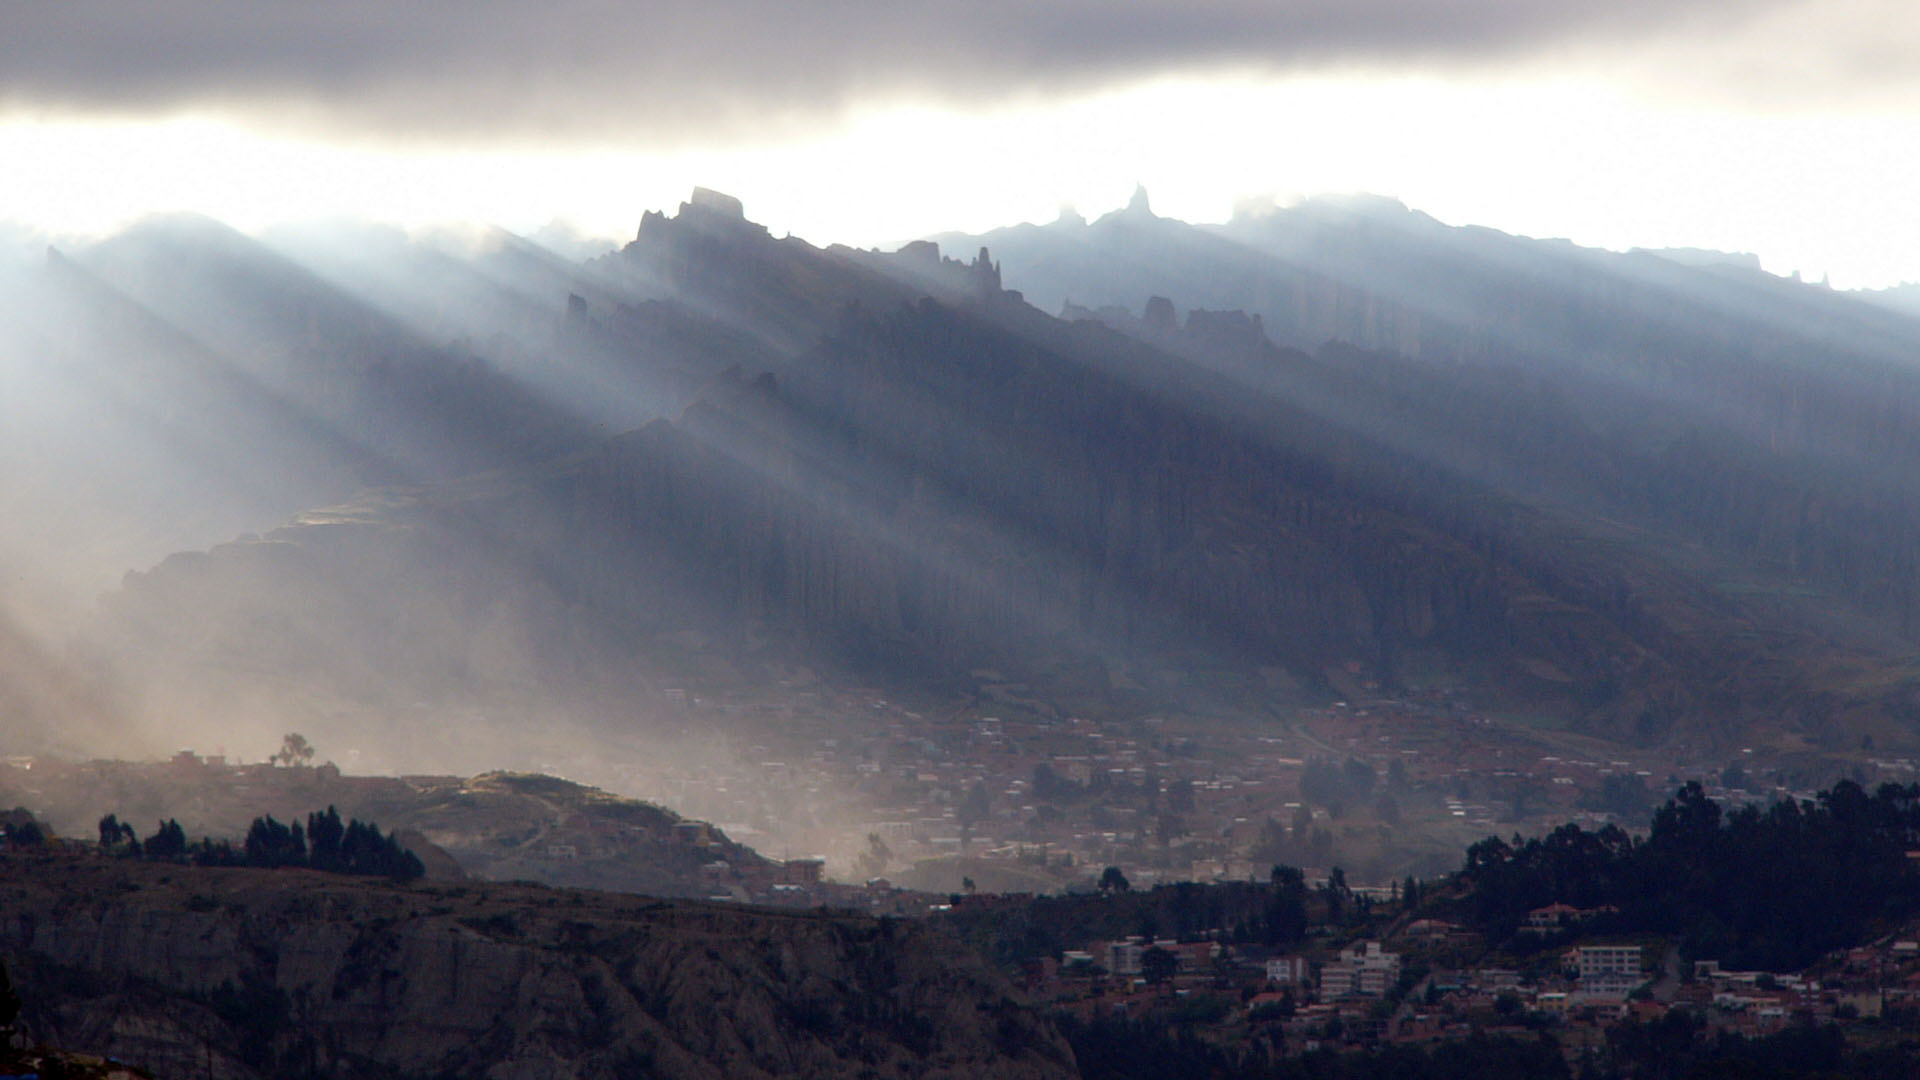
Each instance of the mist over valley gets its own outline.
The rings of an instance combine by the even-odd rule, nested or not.
[[[1116,213],[873,252],[773,238],[728,197],[703,190],[672,215],[649,212],[631,243],[581,261],[504,232],[411,235],[368,227],[287,229],[255,239],[203,218],[162,218],[12,271],[8,310],[8,741],[20,755],[165,757],[184,746],[257,758],[300,730],[350,772],[551,771],[738,823],[794,822],[793,804],[867,777],[929,777],[830,811],[844,859],[909,798],[953,804],[984,781],[1011,842],[1032,824],[1034,766],[1056,767],[1072,724],[1152,735],[1127,768],[1209,785],[1240,763],[1208,756],[1209,742],[1273,737],[1271,759],[1414,764],[1432,788],[1472,769],[1407,746],[1302,740],[1303,710],[1470,715],[1526,754],[1671,762],[1652,781],[1740,762],[1772,784],[1803,786],[1893,757],[1913,742],[1914,497],[1897,466],[1915,436],[1914,321],[1865,297],[1773,277],[1739,261],[1609,253],[1440,224],[1389,200],[1318,200],[1202,228],[1153,214],[1144,192]],[[747,805],[687,792],[680,760],[745,764]],[[986,773],[963,746],[985,716],[1032,728]],[[785,761],[806,780],[754,777],[763,761]],[[1201,747],[1186,761],[1150,747],[1180,738]]]
[[[680,1075],[832,1075],[860,1053],[906,1075],[980,1055],[1017,1075],[1084,1074],[1119,1034],[1003,1002],[1007,970],[1032,994],[1083,992],[1054,980],[1093,929],[1144,947],[1280,949],[1319,924],[1360,935],[1452,918],[1489,949],[1535,949],[1485,890],[1526,897],[1542,832],[1603,860],[1661,859],[1681,829],[1760,828],[1747,804],[1839,808],[1861,784],[1910,781],[1920,734],[1920,496],[1904,467],[1920,437],[1920,323],[1899,298],[1769,275],[1750,257],[1695,250],[1617,252],[1448,225],[1388,198],[1316,198],[1198,226],[1155,213],[1144,189],[1117,211],[869,250],[773,236],[732,196],[704,189],[604,251],[492,229],[412,231],[346,223],[245,233],[202,216],[159,216],[98,240],[56,243],[0,269],[0,750],[0,805],[20,805],[6,836],[90,837],[124,869],[46,861],[18,897],[70,943],[91,932],[47,908],[68,876],[107,873],[138,900],[98,919],[172,920],[154,860],[230,877],[179,902],[254,952],[237,968],[217,951],[170,968],[133,953],[102,960],[146,1011],[187,1007],[237,1075],[270,1075],[319,1038],[335,1071],[564,1059],[581,1076],[673,1060]],[[414,979],[471,960],[548,973],[503,995],[588,994],[590,1022],[547,1037],[521,1026],[465,1058],[407,1024],[485,1027],[487,1006],[408,1005],[375,1052],[351,1035],[368,949],[412,957],[383,978]],[[724,960],[756,1005],[724,1036],[690,1035],[683,994],[633,973],[656,920],[692,920],[659,940],[794,941],[808,960]],[[387,828],[428,879],[394,902],[329,880],[331,915],[279,910],[271,874],[323,874],[319,835],[345,817]],[[890,918],[934,919],[1000,967],[947,980],[1001,1024],[997,1051],[969,1026],[938,1046],[918,1026],[933,969],[873,966],[964,948],[947,930],[893,950]],[[38,1012],[35,1028],[174,1061],[185,1032],[107,1036],[99,997]],[[1666,929],[1671,911],[1566,880],[1535,898],[1626,929]],[[257,919],[309,920],[331,958],[293,978]],[[335,1006],[261,1035],[241,1019],[331,984]],[[82,961],[25,928],[16,943],[37,986]],[[604,972],[567,959],[589,938],[628,958]],[[1875,828],[1904,829],[1904,788],[1884,788]],[[1729,956],[1776,947],[1738,924]],[[528,913],[567,903],[588,912],[570,923]],[[625,910],[632,893],[692,906]]]

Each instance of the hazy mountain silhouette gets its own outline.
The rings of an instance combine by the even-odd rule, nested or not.
[[[1909,315],[1920,317],[1920,283],[1905,283],[1880,290],[1867,291],[1860,294],[1863,298]]]
[[[703,383],[688,408],[603,442],[540,444],[490,416],[452,419],[492,455],[431,459],[447,470],[492,468],[450,483],[433,475],[128,579],[89,632],[90,652],[162,703],[204,702],[211,686],[233,712],[263,714],[288,699],[371,703],[563,700],[633,719],[635,689],[768,678],[797,663],[879,680],[956,680],[983,664],[1017,672],[1065,701],[1258,700],[1261,670],[1287,669],[1310,682],[1335,665],[1391,686],[1436,677],[1463,680],[1492,699],[1566,715],[1593,733],[1644,742],[1732,738],[1781,727],[1817,740],[1906,731],[1913,713],[1914,499],[1894,465],[1916,432],[1913,376],[1892,359],[1920,330],[1846,298],[1752,273],[1445,228],[1390,204],[1339,204],[1211,232],[1152,216],[1144,200],[1099,222],[1014,229],[1008,248],[960,262],[923,243],[889,256],[773,239],[722,196],[702,192],[673,217],[649,214],[629,247],[581,268],[572,296],[552,298],[557,343],[512,385],[562,386],[588,367],[660,403]],[[1264,308],[1188,313],[1093,290],[1097,282],[1207,298],[1270,289]],[[1002,275],[1036,297],[1069,286],[1092,305],[1057,320],[1002,289]],[[1349,328],[1359,343],[1290,349],[1268,341],[1323,324]],[[665,358],[621,375],[619,356]]]
[[[1691,560],[1728,560],[1711,572],[1741,579],[1740,591],[1818,591],[1826,613],[1869,614],[1903,643],[1914,633],[1917,505],[1898,464],[1911,458],[1920,429],[1920,324],[1855,296],[1766,275],[1745,260],[1648,253],[1618,255],[1476,229],[1449,228],[1385,199],[1328,199],[1201,229],[1147,215],[1143,202],[1089,225],[1071,219],[963,240],[993,243],[1009,280],[1032,295],[1072,297],[1070,315],[1100,319],[1138,336],[1170,333],[1168,302],[1156,329],[1144,307],[1153,296],[1176,298],[1182,308],[1243,308],[1271,338],[1317,348],[1331,339],[1398,354],[1393,360],[1338,364],[1327,374],[1350,389],[1313,388],[1323,410],[1366,382],[1374,399],[1338,404],[1348,422],[1526,502],[1659,531]],[[1257,384],[1274,370],[1256,362],[1234,374]],[[1521,436],[1528,430],[1566,445],[1550,451]]]

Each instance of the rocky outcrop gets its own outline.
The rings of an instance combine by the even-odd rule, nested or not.
[[[689,202],[682,207],[682,214],[689,208],[697,208],[715,215],[745,221],[744,204],[736,197],[707,188],[697,186],[693,189]]]
[[[924,924],[820,914],[794,914],[519,886],[367,885],[302,871],[206,871],[68,855],[0,859],[0,935],[36,1037],[145,1065],[160,1076],[381,1078],[462,1076],[507,1080],[636,1077],[920,1077],[1041,1078],[1074,1076],[1072,1054],[1058,1034],[1013,996],[1002,978],[943,932]]]

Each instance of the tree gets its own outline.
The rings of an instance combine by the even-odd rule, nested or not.
[[[183,829],[176,820],[170,819],[159,824],[157,831],[143,842],[142,849],[145,855],[150,858],[170,858],[184,855],[187,850],[187,840]]]
[[[36,821],[29,820],[22,823],[6,826],[4,830],[7,841],[14,846],[24,848],[39,847],[46,843],[46,834]]]
[[[1264,943],[1272,945],[1294,942],[1303,937],[1307,928],[1306,898],[1307,890],[1303,872],[1296,867],[1276,865],[1270,871],[1271,896],[1264,912]]]
[[[403,847],[393,835],[382,836],[377,826],[370,822],[362,826],[357,819],[349,823],[342,850],[348,855],[349,872],[382,875],[398,880],[412,880],[424,875],[424,866],[412,852]],[[356,829],[362,829],[362,854],[355,855],[354,838]]]
[[[325,813],[309,813],[306,833],[309,850],[309,865],[315,869],[333,872],[343,872],[345,868],[342,847],[345,829],[336,807],[330,804]]]
[[[130,824],[119,821],[116,814],[108,813],[98,823],[99,846],[105,852],[119,847],[123,844],[128,845],[132,853],[138,854],[139,845],[135,829]]]
[[[1304,765],[1299,783],[1303,804],[1308,803],[1324,805],[1338,798],[1345,789],[1345,778],[1340,768],[1332,763],[1322,759],[1311,759]]]
[[[1331,861],[1334,847],[1332,834],[1328,829],[1317,828],[1311,830],[1307,839],[1305,860],[1308,865],[1324,865]]]
[[[1188,830],[1184,822],[1179,816],[1169,813],[1162,813],[1155,818],[1155,837],[1164,845],[1170,844],[1177,838],[1188,835]]]
[[[1179,969],[1179,956],[1168,950],[1156,945],[1145,950],[1141,955],[1140,962],[1142,975],[1150,985],[1160,985],[1170,980]]]
[[[0,962],[0,1031],[10,1031],[15,1023],[22,1004],[13,988],[4,962]]]
[[[968,791],[956,811],[957,820],[963,829],[969,829],[975,824],[988,818],[991,809],[989,796],[984,782],[976,782]]]
[[[1195,808],[1195,799],[1192,781],[1184,777],[1173,781],[1166,787],[1166,806],[1171,813],[1178,814],[1192,813]]]
[[[288,826],[269,816],[254,819],[244,842],[244,854],[247,865],[260,867],[305,866],[309,864],[305,832],[299,824]]]
[[[1655,797],[1643,778],[1635,774],[1615,774],[1603,778],[1600,788],[1583,796],[1578,804],[1584,808],[1603,811],[1624,819],[1639,819],[1644,817],[1655,802]]]
[[[1342,868],[1336,866],[1331,868],[1328,878],[1321,891],[1327,911],[1326,919],[1330,923],[1338,924],[1343,921],[1347,903],[1351,897]]]
[[[856,865],[862,877],[867,878],[877,877],[884,873],[893,856],[891,849],[877,832],[870,832],[867,837],[868,849],[856,858]]]
[[[1104,893],[1123,893],[1129,891],[1130,883],[1118,866],[1108,866],[1103,871],[1098,881],[1098,889]]]
[[[1285,861],[1292,857],[1292,848],[1286,828],[1272,817],[1267,817],[1262,824],[1260,834],[1250,849],[1249,856],[1252,860],[1274,863]]]
[[[1377,780],[1377,773],[1370,763],[1356,757],[1349,757],[1342,770],[1346,788],[1356,797],[1361,797],[1371,792]]]
[[[306,737],[296,732],[290,732],[283,736],[282,750],[270,757],[270,761],[282,763],[287,766],[304,765],[309,764],[315,755],[315,750]]]

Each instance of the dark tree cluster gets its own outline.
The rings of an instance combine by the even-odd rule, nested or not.
[[[29,822],[21,825],[0,825],[0,845],[21,848],[32,848],[44,845],[46,841],[46,835],[37,823]]]
[[[1373,793],[1378,777],[1372,764],[1358,758],[1350,758],[1342,765],[1323,759],[1312,759],[1305,764],[1300,781],[1300,790],[1305,800],[1314,804],[1331,807],[1340,806],[1347,802],[1359,803]]]
[[[1085,1080],[1144,1080],[1165,1077],[1253,1080],[1517,1080],[1707,1080],[1905,1080],[1913,1075],[1920,1048],[1912,1043],[1850,1048],[1838,1026],[1795,1026],[1769,1036],[1750,1039],[1725,1031],[1708,1038],[1701,1020],[1681,1010],[1652,1023],[1626,1023],[1609,1028],[1604,1048],[1586,1053],[1571,1067],[1555,1040],[1486,1035],[1425,1046],[1389,1045],[1345,1052],[1327,1049],[1283,1057],[1284,1044],[1255,1038],[1233,1046],[1207,1040],[1172,1016],[1081,1020],[1067,1015],[1059,1018]]]
[[[35,848],[46,844],[47,833],[30,812],[23,807],[17,807],[10,811],[0,811],[0,847]]]
[[[1581,808],[1608,813],[1628,820],[1641,819],[1654,807],[1657,795],[1638,774],[1616,774],[1605,777],[1597,790],[1588,793],[1579,800]]]
[[[1608,1029],[1605,1048],[1582,1063],[1580,1074],[1583,1080],[1676,1080],[1711,1077],[1720,1080],[1797,1080],[1816,1077],[1822,1080],[1904,1080],[1915,1075],[1920,1062],[1920,1044],[1908,1042],[1850,1046],[1840,1026],[1801,1024],[1762,1038],[1746,1038],[1725,1030],[1709,1036],[1701,1019],[1684,1011],[1674,1011],[1653,1022],[1620,1024]]]
[[[1163,785],[1156,771],[1150,768],[1138,782],[1117,777],[1106,771],[1095,771],[1086,783],[1062,776],[1046,762],[1035,765],[1031,775],[1034,798],[1043,803],[1088,803],[1101,807],[1130,806],[1153,813],[1163,808],[1174,813],[1191,813],[1195,805],[1191,781],[1175,780]]]
[[[1335,855],[1333,834],[1328,828],[1313,826],[1313,813],[1305,803],[1296,810],[1290,827],[1271,817],[1266,820],[1251,853],[1255,861],[1278,865],[1324,866],[1331,863]]]
[[[14,990],[4,962],[0,962],[0,1031],[11,1031],[23,1003]]]
[[[1008,967],[1077,947],[1090,940],[1120,938],[1136,934],[1193,941],[1212,934],[1230,943],[1284,945],[1302,940],[1308,927],[1307,905],[1310,892],[1299,869],[1275,866],[1269,882],[1175,883],[1134,891],[1118,867],[1109,867],[1101,874],[1099,895],[1038,896],[1016,907],[959,908],[944,918],[958,934],[1000,964]]]
[[[1876,929],[1920,912],[1920,878],[1906,852],[1920,849],[1920,786],[1884,785],[1870,795],[1857,784],[1845,780],[1812,800],[1724,811],[1697,783],[1685,786],[1655,814],[1649,836],[1637,840],[1613,825],[1591,832],[1570,824],[1530,840],[1489,838],[1470,847],[1461,879],[1470,887],[1470,917],[1494,940],[1511,939],[1529,909],[1560,901],[1581,908],[1618,909],[1600,916],[1590,928],[1600,931],[1647,932],[1677,937],[1688,956],[1767,970],[1798,970],[1830,950],[1856,944]]]
[[[1202,1038],[1191,1025],[1152,1015],[1136,1019],[1109,1018],[1084,1021],[1067,1015],[1059,1021],[1073,1048],[1083,1080],[1159,1080],[1166,1077],[1199,1078],[1206,1080],[1485,1080],[1567,1080],[1572,1073],[1558,1046],[1553,1041],[1480,1036],[1431,1046],[1396,1045],[1361,1051],[1320,1050],[1288,1057],[1278,1040],[1254,1039],[1238,1045],[1225,1045]]]
[[[110,813],[99,821],[100,847],[134,858],[189,861],[197,865],[306,868],[349,875],[381,876],[406,881],[423,876],[424,865],[392,835],[382,833],[376,824],[352,819],[344,824],[336,808],[330,805],[326,811],[309,814],[305,825],[280,823],[270,815],[254,819],[238,852],[226,841],[206,839],[190,843],[177,820],[162,822],[154,834],[141,841],[133,828]]]

